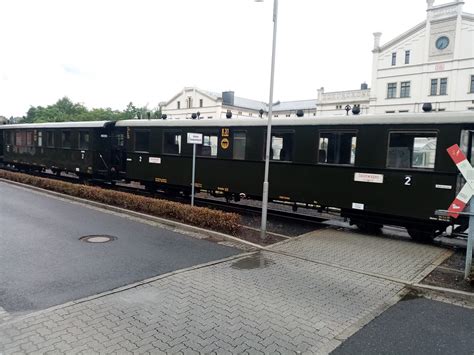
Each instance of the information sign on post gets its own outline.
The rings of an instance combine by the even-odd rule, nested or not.
[[[466,183],[453,201],[448,210],[448,215],[456,219],[470,200],[469,227],[468,240],[466,254],[465,277],[467,280],[471,272],[472,264],[472,258],[474,239],[474,198],[471,197],[474,195],[474,169],[471,165],[458,145],[456,144],[447,149],[448,153],[460,171],[466,181]]]
[[[191,206],[194,206],[194,202],[195,178],[195,172],[196,150],[196,145],[198,144],[202,144],[203,136],[202,134],[198,133],[187,133],[187,143],[193,145],[193,149],[192,168],[192,180],[191,187],[192,185],[191,194]]]

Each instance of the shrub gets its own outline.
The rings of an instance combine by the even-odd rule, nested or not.
[[[76,184],[19,173],[0,170],[0,177],[9,180],[34,186],[48,190],[127,209],[159,217],[170,219],[199,227],[231,234],[235,235],[238,232],[240,223],[240,216],[234,213],[219,211],[203,207],[196,207],[176,202],[153,198],[117,191],[105,189],[98,187]]]

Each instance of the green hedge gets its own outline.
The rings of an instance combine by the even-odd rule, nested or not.
[[[161,217],[204,228],[231,234],[236,235],[240,227],[240,216],[237,214],[214,210],[203,207],[193,207],[181,203],[147,197],[85,185],[76,184],[19,173],[0,170],[0,178],[2,178],[77,197],[123,208],[159,217]]]

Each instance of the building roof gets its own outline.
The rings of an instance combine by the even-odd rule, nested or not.
[[[283,111],[302,110],[315,109],[318,102],[315,98],[310,100],[285,101],[281,102],[279,101],[273,103],[273,111],[276,112]],[[262,110],[268,113],[269,107],[268,103],[256,100],[240,97],[234,95],[234,104],[232,105],[225,104],[225,106],[245,109],[257,111]],[[223,100],[222,93],[218,93],[210,91],[192,87],[185,87],[183,91],[194,90],[215,100]],[[181,91],[170,100],[166,103],[168,104],[178,97],[183,92]]]

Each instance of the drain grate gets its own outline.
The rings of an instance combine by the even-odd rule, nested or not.
[[[106,243],[117,239],[116,237],[108,235],[88,235],[86,236],[80,237],[79,240],[82,241],[89,243]]]

